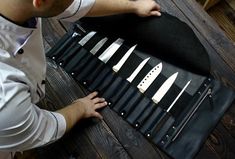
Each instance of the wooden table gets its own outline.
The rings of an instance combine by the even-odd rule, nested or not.
[[[85,158],[90,159],[99,158],[124,159],[122,158],[149,159],[169,158],[155,146],[150,143],[138,132],[128,124],[114,112],[108,108],[104,108],[101,112],[105,120],[99,121],[92,119],[80,122],[74,129],[59,141],[51,145],[37,149],[35,158],[41,159],[50,158],[62,159]],[[181,1],[183,0],[159,0],[162,10],[171,14],[186,22],[194,31],[210,55],[211,61],[211,72],[215,78],[219,79],[225,84],[231,87],[235,88],[235,45],[229,40],[218,26],[194,0]],[[197,159],[210,158],[216,159],[223,158],[235,158],[235,103],[225,115],[212,133],[196,157]],[[47,93],[46,97],[40,104],[51,110],[56,110],[70,103],[75,99],[79,97],[84,96],[85,92],[81,87],[62,70],[51,65],[48,65],[47,85],[46,89]],[[43,33],[45,41],[46,50],[53,46],[67,30],[71,24],[65,23],[60,23],[56,21],[44,18],[43,23],[44,28]]]

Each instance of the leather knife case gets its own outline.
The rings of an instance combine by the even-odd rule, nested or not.
[[[169,155],[174,158],[182,159],[187,158],[193,158],[224,113],[231,104],[234,98],[234,92],[226,87],[209,75],[209,60],[205,50],[196,37],[186,24],[163,12],[163,17],[155,19],[151,18],[144,21],[134,17],[135,27],[134,31],[124,31],[120,28],[116,31],[112,30],[112,34],[107,30],[99,29],[111,27],[106,25],[109,20],[113,21],[110,17],[98,19],[102,21],[104,26],[95,26],[91,27],[87,23],[93,24],[97,19],[92,20],[90,19],[80,24],[87,30],[98,30],[98,32],[85,46],[81,46],[77,43],[83,36],[72,37],[73,32],[69,32],[59,41],[57,45],[48,52],[47,56],[63,67],[77,82],[79,82],[90,91],[98,91],[108,102],[110,107],[147,138],[147,139],[155,144]],[[168,50],[167,59],[174,53],[175,43],[171,49],[162,48],[167,45],[157,39],[154,44],[148,40],[153,40],[155,33],[152,33],[152,25],[156,26],[159,21],[164,22],[164,24],[173,23],[179,27],[177,36],[186,30],[190,35],[185,35],[181,38],[191,39],[180,44],[177,48],[184,50],[183,53],[177,56],[186,62],[182,64],[177,65],[177,61],[165,60],[161,56]],[[160,62],[163,62],[163,68],[160,74],[150,86],[145,93],[141,93],[136,86],[150,70]],[[158,104],[154,103],[151,99],[154,94],[167,78],[175,72],[178,72],[178,77],[172,86]],[[121,36],[124,37],[125,42],[106,64],[101,61],[97,58],[112,42]],[[121,58],[132,45],[139,44],[132,54],[118,72],[114,72],[112,68]],[[126,79],[134,70],[145,57],[151,57],[151,60],[147,63],[134,80],[130,83]],[[94,55],[88,51],[101,39],[105,37],[106,35],[109,39],[106,44]],[[192,81],[177,101],[169,112],[165,112],[185,85],[190,80]],[[185,47],[191,41],[193,41],[195,51],[191,54]],[[165,32],[169,35],[175,33],[163,28],[162,23],[160,28],[154,28],[159,32]],[[147,25],[152,35],[142,28]],[[114,17],[114,26],[120,17]],[[128,28],[133,27],[133,22],[125,27]],[[197,60],[203,61],[203,65],[199,64]],[[157,54],[153,54],[153,51],[162,53]],[[151,47],[147,53],[146,47]],[[143,40],[147,40],[145,47]],[[136,30],[136,35],[133,39],[134,32]],[[70,54],[69,59],[67,54]],[[190,68],[186,67],[190,65]]]

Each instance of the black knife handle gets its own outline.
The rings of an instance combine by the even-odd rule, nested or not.
[[[170,141],[170,135],[168,134],[167,133],[170,128],[171,128],[175,121],[175,118],[169,114],[167,114],[166,120],[162,126],[161,129],[160,128],[157,132],[153,132],[150,136],[152,136],[152,141],[156,144],[161,146],[159,147],[163,147],[168,141],[169,139]]]
[[[103,69],[99,72],[97,76],[93,81],[89,87],[89,90],[95,90],[100,92],[102,87],[108,86],[106,85],[109,84],[110,80],[112,80],[113,76],[112,78],[113,74],[112,76],[112,71],[109,67],[105,66],[107,67],[103,67]]]
[[[70,45],[68,49],[65,51],[63,55],[65,56],[58,57],[56,58],[56,62],[62,67],[63,67],[77,54],[78,54],[82,47],[80,44],[75,43],[71,45]]]
[[[60,50],[68,48],[65,46],[69,44],[72,39],[73,41],[72,36],[72,34],[66,33],[68,34],[66,34],[57,42],[55,46],[50,49],[46,54],[47,57],[52,58],[52,57],[60,52]],[[68,40],[69,42],[67,42]]]
[[[134,125],[136,124],[135,122],[143,113],[147,106],[149,106],[150,102],[150,99],[148,97],[144,96],[135,106],[135,109],[134,107],[133,111],[130,112],[126,118],[126,119],[129,123],[135,127],[137,127],[140,125]]]
[[[64,68],[67,72],[71,73],[74,72],[76,74],[80,73],[84,66],[86,65],[87,61],[89,61],[90,57],[91,59],[93,55],[85,49],[83,48],[81,48],[79,52],[70,60],[68,64],[64,66]]]
[[[147,119],[143,124],[141,128],[140,127],[140,131],[144,134],[148,134],[146,133],[150,131],[148,130],[151,130],[156,121],[156,118],[159,117],[159,116],[162,112],[163,111],[162,108],[161,109],[158,105],[157,107],[153,112]]]
[[[121,86],[123,80],[120,76],[116,76],[115,74],[115,79],[111,84],[110,82],[109,87],[108,89],[104,89],[102,93],[102,95],[106,100],[106,101],[110,99],[110,97],[112,97],[114,93],[116,93],[117,90],[119,86]]]
[[[49,56],[51,59],[56,60],[62,56],[63,56],[68,49],[69,52],[71,48],[72,50],[73,46],[76,46],[79,38],[81,37],[77,36],[76,37],[72,37],[68,39],[63,43],[62,42],[61,47],[58,48],[54,53]]]
[[[90,62],[89,60],[89,62],[84,69],[80,70],[82,71],[77,74],[74,74],[74,78],[75,77],[77,81],[82,82],[82,81],[86,81],[89,74],[93,71],[94,71],[95,67],[99,65],[100,61],[98,58],[92,58]]]
[[[102,83],[98,86],[97,90],[100,92],[102,97],[104,97],[103,94],[107,89],[110,89],[110,85],[115,81],[117,77],[116,73],[111,70],[110,71],[105,78]]]
[[[82,82],[86,87],[91,89],[90,86],[94,81],[95,83],[95,80],[99,74],[105,67],[105,63],[104,63],[100,61],[99,60],[97,64],[96,62],[94,63],[89,63],[89,66],[92,66],[88,68],[91,68],[86,76],[82,81]]]
[[[118,113],[126,106],[128,102],[132,97],[134,94],[136,90],[136,89],[133,88],[135,87],[129,87],[124,93],[124,95],[123,93],[120,99],[117,99],[119,100],[115,103],[117,104],[114,104],[113,109],[115,111]]]
[[[137,129],[138,128],[142,127],[146,120],[151,116],[155,109],[157,109],[158,106],[151,100],[149,104],[148,105],[143,108],[145,108],[143,112],[142,111],[141,116],[138,116],[136,122],[135,120],[134,125]]]
[[[150,126],[146,132],[146,134],[144,134],[148,137],[151,137],[159,131],[165,123],[169,116],[168,115],[164,109],[163,111],[162,111],[158,114],[155,116],[155,118]]]
[[[140,101],[141,99],[142,97],[143,99],[143,95],[136,87],[133,88],[136,88],[136,89],[130,100],[126,103],[125,107],[123,107],[120,111],[120,115],[124,117],[125,118],[130,114]]]
[[[117,88],[115,92],[112,92],[112,96],[108,99],[108,104],[111,108],[115,106],[116,103],[128,89],[130,87],[130,83],[126,80],[123,80],[122,84],[118,86],[118,90]]]

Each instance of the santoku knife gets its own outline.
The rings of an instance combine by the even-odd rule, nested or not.
[[[162,69],[162,62],[155,66],[155,67],[151,69],[139,84],[137,87],[139,90],[138,92],[135,88],[131,87],[126,91],[122,97],[117,103],[114,107],[114,110],[120,113],[122,117],[123,116],[126,117],[133,108],[134,110],[135,105],[141,98],[143,96],[142,93],[144,93],[149,87],[157,77],[160,73]]]

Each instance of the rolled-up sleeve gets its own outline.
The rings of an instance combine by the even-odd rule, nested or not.
[[[62,13],[56,17],[57,19],[64,20],[72,22],[74,22],[86,15],[92,7],[94,5],[95,1],[96,0],[74,0],[72,4]]]
[[[60,138],[65,133],[66,127],[66,122],[64,118],[61,114],[40,109],[31,101],[31,91],[30,87],[27,83],[27,79],[24,73],[6,64],[0,62],[0,150],[9,151],[21,151],[41,146],[54,141]]]

